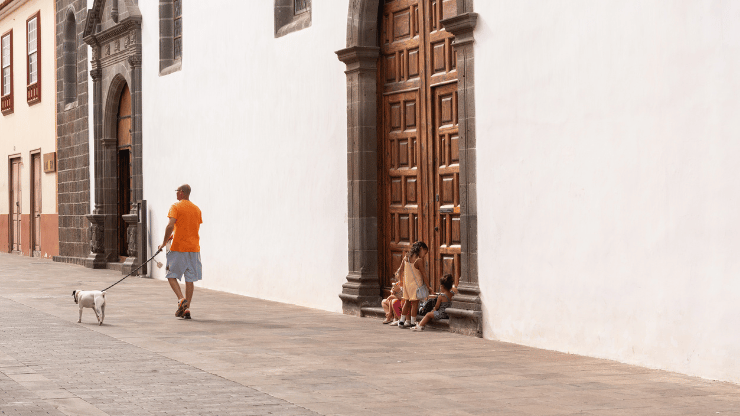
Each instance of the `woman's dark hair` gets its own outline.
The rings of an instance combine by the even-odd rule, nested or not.
[[[440,283],[443,287],[447,289],[448,291],[451,290],[454,284],[454,279],[452,275],[450,274],[446,274],[441,278]]]
[[[428,251],[428,247],[425,243],[421,241],[416,241],[412,246],[407,255],[407,256],[409,260],[413,255],[417,255],[418,257],[419,252],[423,249]]]

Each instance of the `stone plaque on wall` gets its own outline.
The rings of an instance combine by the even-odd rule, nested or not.
[[[53,153],[49,153],[43,154],[43,168],[45,173],[51,173],[56,172],[56,152],[51,152]]]

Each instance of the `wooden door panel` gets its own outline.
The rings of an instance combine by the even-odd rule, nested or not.
[[[41,210],[41,159],[40,154],[34,154],[32,157],[32,171],[33,179],[31,183],[33,187],[32,192],[32,201],[33,205],[32,214],[32,230],[31,235],[33,240],[32,243],[32,251],[31,256],[35,254],[40,255],[41,226],[40,222]]]
[[[119,100],[119,104],[117,122],[117,147],[131,146],[131,95],[128,87],[124,86]]]
[[[430,85],[438,84],[442,82],[453,81],[457,79],[456,68],[456,55],[451,44],[454,36],[446,31],[441,23],[442,20],[456,15],[456,0],[427,0],[427,12],[428,61],[428,65],[430,69]]]
[[[381,63],[385,92],[397,91],[413,87],[419,87],[420,77],[422,73],[423,55],[420,50],[419,15],[418,0],[413,1],[407,0],[394,0],[385,2],[383,13],[383,24],[381,32]]]
[[[456,59],[452,46],[453,36],[445,31],[441,21],[456,14],[456,0],[384,0],[380,33],[380,51],[378,76],[379,110],[379,148],[382,164],[379,181],[381,205],[380,250],[380,282],[382,287],[387,287],[404,254],[414,241],[424,240],[430,248],[427,265],[433,288],[437,289],[440,277],[446,273],[460,274],[459,160],[457,120],[457,84]]]
[[[435,149],[435,190],[436,194],[435,201],[435,243],[434,250],[436,254],[435,269],[432,274],[436,289],[440,278],[448,273],[459,279],[460,271],[460,256],[461,250],[460,219],[459,168],[457,96],[457,83],[453,83],[434,88],[433,95],[434,131],[437,138]]]
[[[411,244],[419,238],[420,195],[419,182],[420,169],[418,165],[420,149],[418,143],[418,119],[420,114],[418,102],[418,90],[387,95],[383,97],[384,118],[388,122],[383,133],[383,147],[385,151],[384,171],[386,176],[386,199],[387,223],[385,228],[389,238],[386,242],[389,260],[384,274],[387,281],[383,283],[390,286],[390,277],[399,266],[404,252],[408,250]]]
[[[21,250],[21,214],[22,210],[21,201],[20,159],[11,159],[11,193],[10,205],[11,221],[11,251],[20,252]]]

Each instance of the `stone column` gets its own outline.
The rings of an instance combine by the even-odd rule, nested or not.
[[[94,172],[95,190],[94,194],[95,202],[95,207],[92,214],[86,216],[90,224],[90,239],[91,251],[88,257],[85,261],[85,266],[89,268],[106,268],[106,260],[104,239],[105,231],[103,210],[101,202],[101,195],[103,183],[102,173],[103,169],[102,150],[102,146],[99,139],[102,131],[101,112],[100,98],[102,94],[101,77],[102,79],[102,71],[99,66],[97,45],[92,45],[93,54],[93,69],[89,72],[93,82],[94,106],[93,108],[94,138]]]
[[[464,11],[473,9],[467,2],[460,0],[457,7],[463,12],[457,16],[441,21],[447,31],[455,35],[453,46],[457,55],[459,133],[461,220],[461,275],[458,287],[460,293],[453,298],[452,307],[447,309],[450,320],[451,332],[482,337],[482,307],[478,280],[477,235],[476,146],[474,94],[474,41],[473,32],[477,22],[478,14]]]
[[[100,192],[101,197],[100,201],[96,200],[96,206],[100,203],[105,219],[105,251],[109,262],[119,262],[118,247],[118,195],[117,172],[117,139],[114,137],[108,137],[99,140],[101,151],[99,155],[103,159],[101,164],[102,168],[100,175],[102,178],[102,184]]]
[[[339,59],[346,64],[348,110],[348,141],[347,146],[348,158],[348,214],[349,244],[348,251],[349,273],[340,296],[345,314],[362,315],[362,308],[366,306],[379,306],[381,301],[378,274],[378,189],[377,174],[377,63],[379,55],[379,47],[354,46],[336,52]]]
[[[135,211],[131,213],[122,216],[122,217],[126,224],[127,236],[127,258],[123,264],[122,270],[122,274],[128,274],[139,265],[138,247],[138,215]]]
[[[135,54],[129,57],[128,61],[131,68],[131,120],[132,160],[133,171],[132,173],[131,200],[132,204],[131,213],[135,212],[137,202],[143,199],[142,132],[142,61],[140,47],[135,30],[128,35],[131,40],[131,44],[135,50]]]
[[[100,268],[106,268],[106,258],[104,244],[104,215],[98,214],[89,214],[85,216],[90,222],[90,240],[91,252],[85,262],[86,267],[95,269]]]

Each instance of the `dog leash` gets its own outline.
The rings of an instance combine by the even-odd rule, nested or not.
[[[144,262],[138,267],[130,272],[129,274],[125,276],[121,279],[108,287],[102,290],[104,292],[121,282],[128,277],[130,277],[134,273],[140,269],[146,264],[153,260],[162,250],[160,247],[154,255]]]

